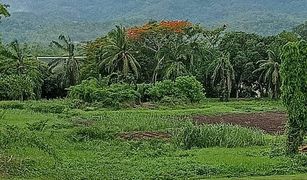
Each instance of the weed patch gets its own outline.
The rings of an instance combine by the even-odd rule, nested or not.
[[[186,149],[190,149],[193,147],[205,148],[212,147],[225,147],[229,148],[236,147],[259,146],[266,145],[265,136],[262,131],[254,129],[245,128],[238,126],[220,124],[222,125],[213,125],[195,126],[189,123],[183,130],[179,130],[179,132],[176,132],[175,143],[180,146]]]

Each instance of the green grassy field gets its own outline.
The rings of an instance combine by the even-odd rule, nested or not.
[[[265,134],[261,135],[266,141],[262,146],[241,146],[229,148],[214,146],[206,148],[198,148],[186,149],[175,143],[175,138],[164,140],[160,139],[142,140],[122,140],[117,134],[133,132],[167,132],[172,134],[187,127],[193,115],[206,115],[276,111],[285,111],[280,102],[266,101],[234,101],[227,103],[222,103],[212,100],[196,105],[179,106],[173,107],[162,106],[152,109],[141,107],[134,109],[112,110],[89,107],[82,109],[72,109],[68,101],[53,101],[5,102],[0,102],[0,128],[1,132],[0,143],[0,174],[0,178],[41,179],[186,179],[225,178],[229,177],[236,178],[245,178],[253,176],[268,176],[273,179],[282,179],[286,177],[297,179],[304,178],[304,175],[294,176],[276,176],[283,175],[303,174],[307,172],[307,160],[304,156],[289,158],[274,152],[271,147],[272,141],[283,138]]]

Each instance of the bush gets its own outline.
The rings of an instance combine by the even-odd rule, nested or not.
[[[204,98],[203,88],[202,84],[198,81],[196,79],[194,76],[181,76],[183,77],[178,77],[175,82],[175,86],[178,90],[179,95],[186,97],[192,102],[198,102]]]
[[[169,105],[178,105],[183,104],[190,101],[189,100],[189,99],[185,97],[178,97],[170,96],[166,96],[164,97],[160,100],[161,105],[162,104]]]
[[[145,102],[150,101],[150,97],[148,93],[148,90],[153,87],[153,84],[148,84],[142,83],[144,84],[138,84],[137,87],[137,91],[140,95],[142,103],[143,102]]]
[[[181,146],[186,149],[190,149],[193,147],[205,148],[212,147],[228,147],[226,148],[239,147],[254,146],[265,145],[266,143],[264,134],[259,130],[257,130],[230,125],[212,125],[198,126],[194,126],[190,124],[181,131],[177,132],[175,137],[175,143],[179,146]]]
[[[146,92],[146,94],[151,98],[148,98],[152,101],[162,101],[166,102],[170,100],[172,101],[170,102],[185,102],[189,101],[193,103],[198,102],[204,98],[203,88],[201,82],[197,81],[195,77],[191,76],[183,76],[181,77],[176,78],[175,82],[168,80],[166,80],[159,82],[155,85],[151,87],[150,86]]]
[[[1,76],[0,79],[0,100],[24,100],[33,99],[35,96],[34,89],[34,85],[31,79],[27,76],[7,75],[5,76]]]
[[[140,96],[138,92],[133,89],[130,85],[126,84],[113,84],[109,86],[102,82],[100,82],[96,79],[90,79],[92,80],[87,80],[83,81],[80,85],[74,86],[69,89],[70,90],[69,95],[70,98],[75,100],[77,99],[81,100],[85,102],[92,103],[98,102],[104,106],[107,107],[116,107],[124,103],[132,103],[134,104],[139,100]]]
[[[150,87],[147,91],[147,93],[152,101],[159,101],[166,96],[174,96],[178,95],[178,91],[176,87],[174,82],[169,80],[164,80],[166,81],[157,82],[154,86]]]

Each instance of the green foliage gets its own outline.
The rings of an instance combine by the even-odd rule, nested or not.
[[[127,37],[125,28],[124,27],[116,26],[116,29],[110,32],[107,37],[106,46],[102,48],[102,52],[100,52],[100,57],[102,60],[99,64],[100,68],[105,69],[111,74],[112,73],[116,72],[120,72],[126,77],[128,76],[129,72],[133,73],[136,79],[138,79],[139,73],[140,64],[139,64],[134,56]]]
[[[123,103],[130,103],[134,104],[137,103],[140,97],[139,93],[133,89],[130,85],[126,84],[113,84],[109,86],[104,83],[105,82],[100,82],[96,79],[89,79],[91,80],[86,80],[84,81],[80,84],[76,86],[71,87],[69,91],[69,97],[72,99],[78,99],[91,103],[98,102],[104,107],[118,107]]]
[[[153,84],[148,84],[142,83],[144,84],[138,84],[137,87],[137,91],[140,95],[141,99],[142,102],[146,102],[150,101],[150,97],[148,93],[148,90],[154,86]]]
[[[198,102],[204,98],[203,88],[201,82],[197,81],[195,77],[191,76],[184,76],[176,78],[175,82],[174,82],[170,80],[166,80],[159,82],[158,82],[147,90],[146,94],[148,95],[150,100],[155,101],[159,101],[163,100],[165,102],[172,100],[170,101],[176,101],[176,98],[180,102],[187,102],[186,100],[193,103]],[[180,99],[182,100],[184,101],[180,101]]]
[[[7,87],[13,89],[18,87],[20,91],[26,91],[24,98],[22,92],[17,95],[12,92],[11,97],[7,97],[7,100],[13,100],[17,99],[26,100],[30,98],[40,98],[42,90],[41,87],[43,83],[43,77],[45,69],[44,63],[36,60],[32,57],[30,55],[28,47],[26,44],[21,44],[16,40],[6,46],[0,48],[0,73],[2,80],[6,79],[7,83],[13,82],[11,87],[6,84]],[[6,85],[2,82],[3,86]],[[29,98],[29,94],[31,94]]]
[[[35,96],[33,85],[33,83],[29,77],[25,75],[21,76],[15,75],[6,75],[0,77],[0,100],[24,100],[33,99]]]
[[[285,105],[289,114],[288,127],[287,154],[293,154],[298,152],[298,147],[303,144],[303,139],[306,134],[307,122],[307,64],[307,44],[304,40],[300,42],[295,42],[287,44],[283,49],[282,60],[281,75],[282,73],[282,98]]]
[[[178,93],[183,96],[189,99],[192,103],[201,101],[204,97],[204,89],[201,83],[199,81],[198,82],[194,76],[184,76],[176,78],[175,83],[175,87],[178,88]]]
[[[176,96],[177,94],[177,90],[173,81],[169,80],[163,80],[165,81],[158,82],[153,86],[147,90],[148,95],[149,95],[151,100],[154,101],[158,101],[162,99],[163,97],[168,96]]]
[[[307,40],[307,20],[306,22],[294,28],[294,32],[295,32],[301,36],[301,38],[305,40],[306,42]]]
[[[268,89],[273,92],[272,98],[278,99],[277,98],[279,97],[280,83],[281,85],[280,74],[280,62],[279,55],[274,52],[270,50],[268,50],[268,55],[269,59],[267,60],[261,60],[257,62],[257,63],[261,66],[252,73],[261,72],[259,79],[260,83],[263,79],[264,82],[268,84]]]
[[[211,69],[213,69],[212,74],[212,80],[213,84],[217,83],[218,82],[220,90],[220,97],[221,101],[227,101],[229,100],[232,88],[232,86],[235,76],[235,72],[233,66],[230,61],[230,54],[225,55],[223,54],[222,56],[214,60],[211,64]]]
[[[115,138],[116,133],[112,131],[105,131],[97,127],[82,127],[84,128],[80,128],[76,129],[68,135],[68,138],[73,141],[78,142],[96,140],[111,140]]]
[[[123,133],[155,133],[160,132],[169,133],[183,130],[194,115],[204,115],[255,112],[278,111],[285,111],[278,101],[259,100],[231,101],[227,103],[222,103],[216,100],[209,100],[203,103],[180,107],[164,107],[153,109],[137,109],[121,110],[103,109],[88,111],[80,109],[70,109],[59,114],[43,113],[31,111],[30,107],[46,104],[53,106],[69,104],[69,100],[55,100],[47,101],[0,102],[0,107],[3,103],[15,109],[6,108],[4,117],[0,121],[0,132],[7,132],[5,124],[14,125],[27,132],[19,135],[18,131],[12,131],[11,136],[16,135],[20,141],[26,136],[33,134],[55,151],[57,156],[61,161],[56,161],[45,151],[28,144],[29,138],[24,138],[28,141],[20,143],[13,138],[9,138],[8,142],[12,142],[4,153],[0,152],[0,179],[107,179],[111,178],[116,179],[182,179],[191,178],[200,179],[209,178],[232,177],[236,178],[254,176],[270,176],[265,178],[270,179],[274,175],[286,175],[306,172],[306,166],[303,165],[305,161],[303,157],[299,159],[282,156],[271,156],[263,153],[269,150],[270,146],[260,146],[228,148],[221,147],[195,148],[188,150],[177,147],[171,140],[152,140],[136,140],[128,141],[118,137]],[[25,108],[21,110],[17,103],[23,104]],[[48,125],[44,126],[44,120],[48,120]],[[28,130],[30,126],[33,131]]]
[[[48,120],[41,120],[43,121],[39,121],[31,124],[29,123],[27,123],[27,128],[31,131],[42,131],[46,129],[47,124]]]
[[[26,110],[34,112],[43,113],[50,113],[59,114],[65,112],[65,111],[68,107],[68,102],[64,100],[62,101],[56,100],[55,102],[49,101],[40,101],[40,103],[35,103],[38,101],[28,101],[28,103],[25,103],[25,101],[1,101],[0,105],[0,109],[9,110],[11,109]]]
[[[60,35],[58,38],[60,42],[54,41],[53,40],[51,44],[64,51],[67,53],[68,57],[67,59],[56,59],[53,61],[49,63],[49,70],[53,73],[57,75],[62,77],[62,83],[64,87],[74,86],[78,83],[80,74],[80,62],[75,57],[75,45],[71,38],[68,36]]]
[[[2,17],[6,17],[10,16],[10,14],[7,9],[8,5],[7,5],[0,3],[0,20]]]
[[[206,125],[198,127],[190,124],[181,131],[177,133],[175,141],[178,145],[186,149],[190,149],[193,147],[205,148],[212,147],[224,147],[231,148],[236,147],[257,146],[266,145],[265,136],[262,132],[258,130],[245,128],[237,126],[227,125]]]
[[[34,104],[30,105],[27,107],[26,108],[31,110],[35,112],[46,113],[52,113],[59,114],[64,112],[67,107],[67,106],[62,104],[58,104],[54,103],[56,104],[44,103],[42,103],[38,105]]]
[[[37,148],[43,151],[52,156],[56,157],[56,155],[54,150],[47,142],[46,144],[46,139],[37,135],[38,134],[33,133],[21,128],[14,126],[8,126],[6,127],[0,131],[0,146],[2,151],[9,150],[7,149],[12,148],[16,146],[24,147],[28,146]]]

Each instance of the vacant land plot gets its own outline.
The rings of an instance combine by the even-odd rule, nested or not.
[[[245,101],[224,103],[209,101],[195,105],[171,107],[157,107],[153,109],[125,109],[121,110],[99,109],[90,106],[83,109],[74,109],[70,107],[69,101],[6,102],[0,102],[0,150],[0,175],[2,179],[8,178],[69,179],[162,179],[213,178],[263,176],[288,175],[307,172],[306,156],[291,158],[284,156],[281,144],[284,138],[282,135],[272,135],[278,131],[282,131],[286,116],[280,102],[262,101]],[[256,129],[243,128],[236,126],[207,125],[207,123],[231,123],[248,127],[254,127],[264,130],[264,132]],[[193,136],[205,140],[201,142],[194,141]]]
[[[280,112],[268,112],[264,113],[259,113],[237,114],[229,114],[217,116],[194,116],[193,118],[197,123],[202,124],[218,124],[222,123],[233,124],[242,126],[247,127],[251,127],[258,128],[268,133],[274,134],[275,133],[283,133],[285,129],[285,125],[286,123],[287,117],[286,113]]]

